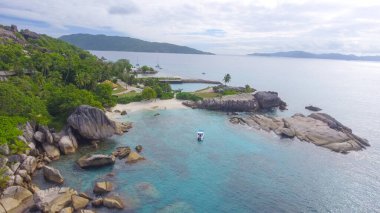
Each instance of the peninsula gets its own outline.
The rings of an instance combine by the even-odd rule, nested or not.
[[[287,51],[289,52],[285,52],[265,53],[259,53],[247,54],[250,56],[274,57],[298,58],[302,58],[321,59],[344,60],[353,61],[380,61],[380,56],[359,56],[351,54],[349,55],[342,54],[336,53],[318,54],[301,51]]]
[[[118,51],[141,52],[169,53],[192,54],[200,54],[213,55],[213,53],[206,52],[185,46],[183,46],[167,43],[155,42],[151,42],[129,37],[113,36],[102,35],[80,34],[73,34],[71,35],[65,35],[58,38],[80,48],[88,50],[111,51]]]

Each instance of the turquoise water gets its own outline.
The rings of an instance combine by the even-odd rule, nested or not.
[[[275,135],[256,131],[229,124],[226,114],[199,110],[184,109],[178,110],[161,110],[159,116],[153,116],[156,111],[145,111],[132,113],[118,119],[134,122],[134,128],[128,133],[122,136],[116,136],[103,142],[99,150],[94,150],[90,147],[83,147],[78,154],[64,157],[51,165],[60,169],[65,177],[65,184],[90,194],[95,180],[111,179],[118,187],[115,192],[126,198],[127,203],[135,205],[135,212],[156,212],[173,203],[180,203],[184,210],[197,212],[380,212],[380,149],[378,141],[380,137],[380,115],[377,111],[380,107],[380,64],[376,63],[297,59],[262,58],[239,56],[210,56],[109,52],[95,52],[112,60],[119,58],[129,58],[133,60],[138,54],[140,64],[155,64],[159,55],[162,72],[189,77],[199,77],[205,68],[205,79],[218,80],[228,71],[232,76],[232,85],[249,84],[259,89],[278,91],[280,95],[289,105],[289,111],[274,113],[285,116],[297,112],[308,113],[302,108],[309,104],[317,105],[353,129],[355,133],[368,139],[372,145],[367,150],[346,155],[338,154],[316,146],[294,140],[281,140]],[[129,145],[133,147],[138,144],[142,144],[144,148],[142,154],[147,160],[130,165],[120,161],[110,167],[83,171],[75,165],[74,160],[86,152],[110,153],[116,146]],[[195,133],[198,129],[203,129],[206,134],[204,143],[196,142]],[[34,181],[44,183],[41,178],[36,177]],[[112,172],[114,177],[106,176]],[[106,211],[101,209],[96,212]]]

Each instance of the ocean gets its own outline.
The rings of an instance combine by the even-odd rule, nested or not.
[[[194,55],[92,51],[93,54],[112,60],[127,58],[134,64],[154,66],[158,64],[163,68],[159,74],[221,81],[224,75],[228,72],[232,77],[230,85],[239,86],[250,85],[258,90],[276,91],[288,105],[288,111],[274,113],[279,116],[290,116],[295,113],[309,114],[303,107],[311,104],[319,107],[353,130],[358,136],[368,139],[371,145],[366,150],[347,154],[338,154],[312,144],[288,139],[280,139],[275,135],[229,124],[226,113],[190,109],[160,110],[160,116],[154,116],[155,110],[136,112],[117,118],[122,121],[132,121],[134,125],[130,132],[122,136],[115,136],[103,142],[98,150],[84,146],[76,155],[62,156],[61,160],[55,162],[51,165],[59,169],[65,178],[64,185],[73,187],[84,192],[91,193],[95,181],[109,179],[117,185],[114,192],[124,198],[130,212],[376,212],[380,211],[380,148],[378,140],[380,136],[380,115],[377,111],[380,107],[380,63],[327,60],[215,55]],[[99,169],[82,170],[73,161],[85,153],[111,153],[117,146],[128,145],[133,147],[139,144],[144,147],[142,154],[147,160],[133,164],[126,164],[122,161],[117,161],[116,165]],[[195,133],[199,128],[205,131],[205,140],[201,143],[196,142]],[[185,90],[199,89],[205,85],[186,85]],[[34,180],[46,187],[51,186],[38,177]],[[97,212],[110,212],[105,209],[97,209]],[[113,178],[106,175],[113,172]]]

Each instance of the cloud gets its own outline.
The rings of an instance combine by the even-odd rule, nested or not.
[[[122,5],[113,6],[109,8],[109,14],[116,15],[127,15],[132,14],[138,12],[138,8],[132,3],[129,3],[131,4],[120,6]]]
[[[309,0],[242,0],[238,1],[230,0],[162,0],[158,1],[144,0],[111,0],[107,1],[99,0],[56,0],[52,3],[35,0],[2,0],[0,4],[0,23],[5,24],[16,23],[21,26],[44,33],[56,36],[81,31],[117,35],[125,35],[151,41],[166,42],[196,47],[203,50],[217,53],[236,54],[243,54],[255,52],[263,52],[297,50],[302,50],[316,52],[336,52],[362,54],[380,54],[380,41],[377,37],[380,33],[380,2],[376,0],[321,0],[317,1]],[[33,23],[45,23],[39,25]]]

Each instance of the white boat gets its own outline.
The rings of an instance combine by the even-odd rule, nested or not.
[[[199,141],[203,141],[204,139],[204,132],[202,131],[198,131],[197,134],[197,140]]]

